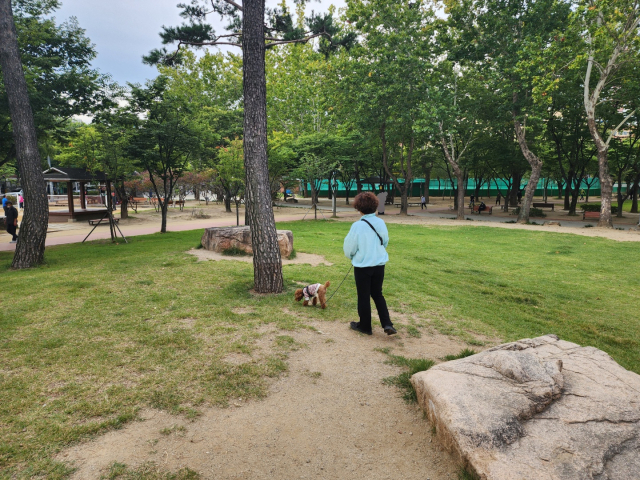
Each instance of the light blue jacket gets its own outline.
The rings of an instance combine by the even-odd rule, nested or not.
[[[375,229],[382,239],[382,246],[379,238],[370,226],[365,222],[361,220],[354,223],[345,239],[343,248],[346,256],[351,259],[353,267],[368,267],[384,265],[388,262],[389,258],[386,250],[389,240],[388,231],[384,221],[374,214],[362,215]]]

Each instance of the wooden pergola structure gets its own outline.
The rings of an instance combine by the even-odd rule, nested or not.
[[[43,172],[44,178],[46,182],[62,183],[67,183],[67,202],[68,210],[63,210],[49,211],[49,223],[62,223],[89,220],[100,219],[104,217],[107,211],[105,205],[98,208],[87,208],[87,201],[85,191],[86,184],[95,182],[106,185],[106,192],[111,191],[110,185],[111,181],[102,173],[92,173],[80,168],[52,167]],[[74,181],[80,183],[80,209],[74,208],[73,185]]]

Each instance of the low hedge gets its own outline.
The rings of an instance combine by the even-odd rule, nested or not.
[[[529,216],[530,218],[534,218],[536,217],[541,218],[546,216],[542,209],[536,208],[534,207],[530,207]],[[521,207],[517,207],[513,210],[512,215],[519,215]]]
[[[586,204],[581,204],[580,207],[584,212],[600,212],[601,210],[601,204],[599,203],[584,203]],[[617,206],[611,206],[611,213],[616,215],[617,211]]]

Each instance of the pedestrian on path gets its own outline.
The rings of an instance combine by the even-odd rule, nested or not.
[[[356,196],[353,203],[354,208],[359,211],[362,216],[360,220],[353,223],[349,232],[344,241],[344,253],[352,262],[358,298],[358,313],[360,322],[350,322],[350,328],[368,335],[372,335],[370,298],[373,298],[383,330],[388,336],[398,333],[391,322],[385,298],[382,293],[385,265],[389,259],[386,249],[389,241],[388,231],[384,221],[375,215],[378,204],[378,198],[371,192],[363,192]]]
[[[421,198],[421,210],[425,208],[426,208],[426,199],[424,195],[422,195]]]
[[[12,235],[12,239],[9,243],[16,243],[17,239],[16,230],[17,230],[17,226],[18,212],[13,205],[11,201],[7,201],[5,211],[6,215],[6,224],[7,232]]]
[[[501,205],[501,194],[502,193],[498,192],[496,197],[496,201],[495,205]]]
[[[22,209],[24,208],[24,199],[21,193],[19,194],[18,195],[18,200],[19,208]]]
[[[3,194],[2,201],[2,206],[4,213],[5,217],[7,214],[7,203],[10,201],[5,197],[7,196]]]

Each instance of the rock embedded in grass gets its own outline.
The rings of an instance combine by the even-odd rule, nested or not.
[[[239,227],[217,227],[207,228],[202,236],[201,243],[205,249],[221,253],[233,249],[238,249],[250,255],[253,255],[250,227],[245,226]],[[277,230],[278,242],[282,258],[288,258],[293,251],[293,233],[289,230]]]
[[[509,480],[519,478],[575,479],[579,478],[634,479],[640,470],[640,376],[623,368],[601,350],[560,340],[554,334],[501,345],[472,356],[438,365],[425,372],[416,373],[411,379],[420,404],[434,426],[440,441],[482,479]]]

